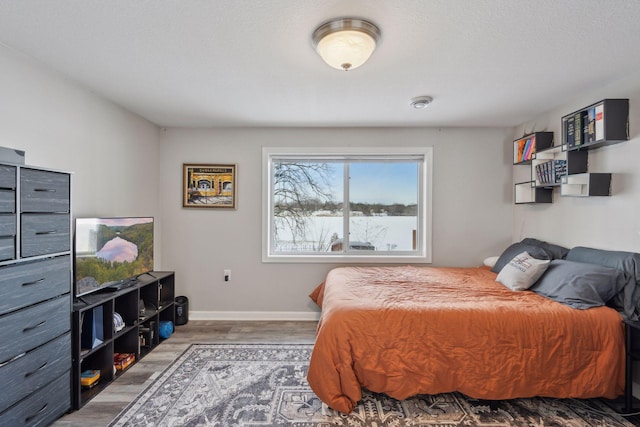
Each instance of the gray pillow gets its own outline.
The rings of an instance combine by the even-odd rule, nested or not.
[[[553,244],[533,238],[526,238],[521,241],[527,244],[542,247],[552,258],[550,259],[564,259],[569,251],[569,249],[565,247],[559,245]]]
[[[613,268],[598,265],[562,260],[552,260],[542,277],[529,290],[577,309],[586,309],[604,305],[626,285],[628,278],[623,272]]]
[[[538,259],[547,260],[551,259],[550,255],[543,249],[537,246],[518,242],[507,247],[499,257],[496,263],[492,268],[491,271],[499,274],[503,267],[508,263],[516,256],[523,252],[527,252],[531,257]]]
[[[621,292],[614,297],[608,304],[623,312],[625,317],[631,320],[638,320],[640,311],[640,289],[637,288],[640,286],[640,254],[631,252],[603,250],[585,247],[573,247],[566,256],[567,260],[585,263],[595,264],[615,268],[624,272],[630,280]]]

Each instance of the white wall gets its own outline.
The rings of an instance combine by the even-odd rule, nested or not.
[[[525,237],[535,237],[569,247],[576,246],[588,246],[597,248],[640,252],[640,176],[638,164],[640,153],[640,74],[630,78],[621,80],[611,85],[583,94],[578,98],[516,129],[512,139],[521,136],[524,128],[527,132],[547,130],[553,131],[557,142],[561,139],[561,117],[605,98],[630,98],[630,141],[589,151],[589,172],[612,172],[612,196],[582,198],[560,197],[558,189],[554,191],[552,204],[530,205],[517,205],[514,210],[513,237],[515,242]],[[528,176],[528,166],[516,166],[514,170],[514,182],[524,181],[524,175]]]
[[[175,270],[178,292],[189,297],[192,316],[204,318],[314,318],[316,309],[307,295],[322,281],[332,264],[265,264],[261,263],[262,217],[262,146],[410,146],[434,146],[433,225],[433,265],[462,266],[480,265],[485,257],[497,254],[511,241],[511,220],[512,216],[510,131],[493,129],[347,129],[304,128],[274,129],[224,129],[170,129],[161,133],[160,179],[164,243],[162,249],[166,267]],[[237,210],[182,208],[182,163],[234,163],[238,165]],[[232,282],[223,282],[223,269],[232,269]]]
[[[0,105],[0,146],[26,151],[26,164],[36,166],[73,172],[72,204],[73,216],[155,216],[159,222],[158,182],[159,170],[158,127],[103,99],[11,50],[0,45],[0,91],[2,98]],[[161,223],[156,228],[156,263],[160,268]]]
[[[583,94],[578,98],[518,128],[513,139],[519,137],[525,128],[527,132],[547,130],[553,131],[557,142],[561,137],[561,117],[605,98],[628,98],[630,102],[630,141],[589,151],[589,172],[612,172],[612,196],[583,198],[559,197],[559,190],[554,190],[553,204],[533,205],[517,205],[514,210],[514,242],[526,237],[534,237],[569,247],[586,246],[604,249],[640,252],[640,171],[638,159],[640,159],[640,74]],[[640,363],[636,362],[633,389],[634,396],[640,396]],[[526,175],[526,166],[516,166],[514,170],[514,182],[521,182]]]

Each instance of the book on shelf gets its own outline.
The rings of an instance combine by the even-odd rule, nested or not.
[[[586,110],[584,111],[583,111],[581,116],[582,124],[582,144],[584,144],[588,142],[588,126],[589,122],[588,115],[588,111]]]
[[[587,135],[586,142],[592,142],[596,140],[595,135],[595,109],[594,107],[587,109],[587,116],[588,120],[587,129]]]
[[[595,141],[599,141],[604,139],[604,104],[600,103],[595,108]]]
[[[561,182],[562,175],[563,176],[567,174],[567,164],[566,160],[558,159],[560,160],[554,160],[553,163],[553,172],[554,176],[553,183],[557,184]]]
[[[101,370],[86,370],[81,373],[81,384],[82,388],[91,388],[98,384],[101,374]]]
[[[545,167],[545,163],[541,163],[539,164],[540,168],[540,176],[539,178],[540,184],[544,184],[545,182],[546,174]]]
[[[518,163],[522,161],[526,141],[525,139],[521,139],[516,142],[517,146],[517,152],[514,150],[517,154],[515,154],[514,163]]]
[[[554,164],[554,160],[548,160],[535,165],[535,171],[537,180],[540,185],[546,185],[554,183],[555,177]]]
[[[575,146],[575,121],[573,115],[572,117],[568,117],[565,122],[565,139],[568,147],[571,148]]]
[[[582,141],[582,134],[583,130],[582,123],[582,112],[577,112],[579,113],[574,114],[574,127],[575,131],[574,138],[574,146],[578,146],[581,145]]]
[[[531,159],[532,152],[532,148],[534,144],[533,139],[529,138],[526,141],[523,155],[522,160],[522,161],[526,161]]]

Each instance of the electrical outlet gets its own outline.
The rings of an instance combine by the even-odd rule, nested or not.
[[[224,272],[224,281],[227,282],[231,280],[231,270],[229,269],[225,269]]]

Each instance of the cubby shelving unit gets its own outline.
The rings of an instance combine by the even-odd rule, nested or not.
[[[114,359],[115,353],[129,353],[135,356],[135,363],[155,348],[162,340],[159,334],[159,324],[164,321],[175,323],[174,301],[175,297],[175,272],[154,271],[140,276],[134,286],[110,292],[100,292],[79,297],[73,304],[72,369],[73,394],[72,399],[73,408],[77,410],[102,391],[105,387],[128,369],[116,370]],[[86,371],[100,371],[100,380],[90,388],[81,386],[81,374]],[[116,331],[113,313],[118,313],[124,322],[122,329]]]

